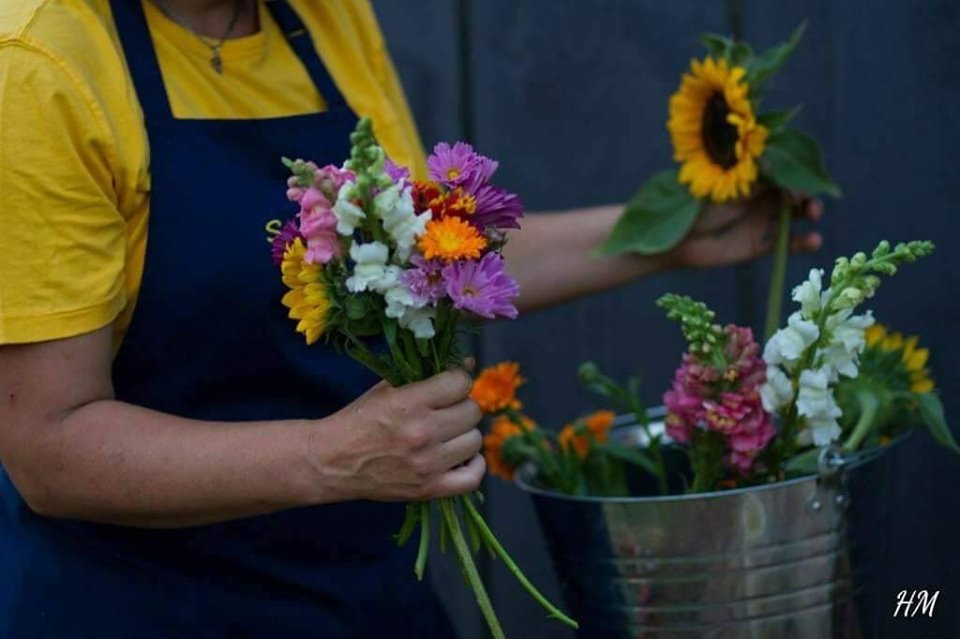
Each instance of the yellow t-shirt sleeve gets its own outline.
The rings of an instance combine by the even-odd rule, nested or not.
[[[81,78],[50,53],[17,40],[0,43],[0,266],[0,344],[34,342],[80,335],[110,324],[124,305],[125,221],[117,206],[108,130],[96,103],[89,95]]]

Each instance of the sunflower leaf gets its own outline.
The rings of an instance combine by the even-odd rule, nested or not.
[[[960,449],[946,421],[943,405],[938,395],[934,393],[925,393],[916,395],[920,414],[931,434],[938,443],[952,451],[960,454]]]
[[[701,35],[701,43],[708,51],[712,55],[719,58],[728,58],[734,46],[734,41],[730,38],[719,34],[709,33],[705,33]]]
[[[765,127],[772,132],[775,132],[782,128],[792,121],[803,109],[803,105],[799,105],[789,110],[774,111],[762,114],[757,117],[757,122]]]
[[[788,40],[757,55],[751,60],[747,68],[746,80],[752,91],[754,91],[780,69],[791,56],[798,45],[807,27],[807,21],[803,21],[794,31]]]
[[[821,149],[814,139],[794,129],[782,129],[773,133],[767,140],[764,156],[767,172],[772,181],[782,188],[811,195],[825,193],[834,197],[840,197],[841,191],[828,175],[823,165]]]
[[[743,41],[736,41],[731,49],[729,59],[732,65],[736,66],[745,67],[752,63],[754,56],[753,48],[747,43]]]
[[[700,211],[700,202],[692,196],[686,186],[678,182],[678,173],[675,168],[656,174],[645,183],[630,201],[608,238],[594,253],[598,256],[611,256],[626,252],[634,252],[646,255],[663,253],[679,244],[693,225]]]

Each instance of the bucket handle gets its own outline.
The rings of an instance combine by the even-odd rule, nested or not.
[[[850,462],[838,445],[834,443],[821,449],[818,458],[818,468],[817,487],[809,502],[809,507],[815,511],[821,510],[823,506],[822,492],[833,493],[832,500],[838,509],[845,510],[849,504],[849,497],[843,478],[843,470]]]

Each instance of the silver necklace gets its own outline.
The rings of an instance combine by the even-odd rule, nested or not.
[[[152,0],[155,6],[169,19],[184,28],[207,47],[211,52],[210,64],[217,74],[223,74],[223,63],[221,55],[221,48],[236,26],[241,14],[240,8],[241,0],[234,0],[232,17],[225,31],[218,41],[212,42],[197,32],[187,21],[171,10],[164,0]]]

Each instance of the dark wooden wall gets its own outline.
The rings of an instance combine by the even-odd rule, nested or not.
[[[939,253],[888,281],[870,306],[883,322],[921,337],[933,349],[933,366],[950,415],[960,415],[958,352],[955,323],[960,309],[960,260],[957,240],[960,194],[955,148],[960,142],[960,3],[938,0],[912,2],[763,0],[375,0],[374,4],[425,142],[464,138],[501,162],[500,183],[520,193],[531,212],[625,200],[648,174],[670,162],[665,103],[691,57],[701,55],[696,36],[703,31],[738,32],[761,48],[782,38],[805,17],[811,19],[807,37],[768,97],[769,106],[806,105],[799,123],[824,144],[829,168],[846,193],[842,200],[828,204],[823,253],[791,260],[790,282],[798,282],[812,265],[828,268],[834,256],[873,246],[881,239],[934,239]],[[647,401],[657,403],[683,347],[677,330],[662,318],[652,302],[667,290],[704,298],[724,319],[759,325],[770,264],[762,263],[712,272],[678,272],[485,329],[476,346],[483,362],[519,359],[531,381],[523,393],[530,412],[544,424],[558,424],[593,406],[574,379],[578,363],[590,357],[617,376],[642,371]],[[892,485],[878,486],[895,504],[889,567],[899,588],[942,590],[934,619],[887,622],[883,637],[960,638],[960,461],[937,448],[923,434],[899,452],[902,471]],[[558,591],[538,524],[526,497],[495,479],[486,488],[489,518],[531,578],[556,599]],[[509,636],[571,638],[531,603],[500,565],[485,565],[496,606]],[[479,617],[446,558],[434,561],[436,583],[457,617],[462,639],[485,637]]]

